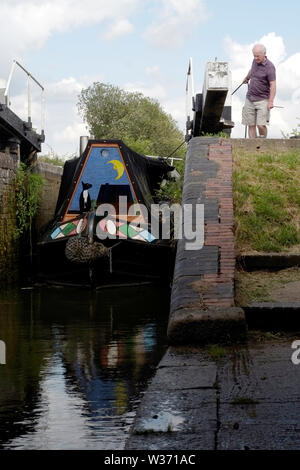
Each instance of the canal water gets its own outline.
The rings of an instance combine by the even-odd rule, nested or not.
[[[40,288],[7,293],[0,296],[0,340],[4,342],[6,350],[5,364],[0,364],[0,449],[123,449],[143,392],[166,348],[166,335],[169,307],[169,290],[154,286],[127,287],[94,291],[66,288]]]

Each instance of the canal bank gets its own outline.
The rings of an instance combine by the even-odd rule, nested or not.
[[[294,152],[287,169],[296,173],[295,162],[300,149],[300,139],[227,139],[211,137],[194,137],[188,142],[182,198],[182,205],[191,205],[195,215],[198,205],[204,206],[204,217],[203,224],[197,227],[194,219],[193,231],[203,231],[203,245],[197,250],[186,235],[178,241],[172,289],[168,334],[169,344],[199,344],[217,342],[233,342],[246,340],[247,324],[244,309],[235,303],[235,277],[237,260],[240,269],[254,269],[254,264],[259,269],[280,269],[291,266],[299,266],[299,246],[296,241],[299,236],[294,235],[295,252],[283,253],[259,253],[252,250],[251,256],[240,256],[236,249],[235,229],[241,221],[234,212],[233,189],[233,151],[239,159],[240,152],[249,152],[252,156],[256,156],[268,176],[269,186],[266,191],[264,182],[264,195],[267,191],[269,200],[281,197],[276,192],[276,185],[272,187],[272,178],[281,174],[288,185],[286,168],[275,167],[279,160],[289,152]],[[268,201],[257,199],[256,203],[268,219],[275,217],[275,207],[266,205]],[[252,196],[252,188],[243,175],[245,191],[240,197],[250,201]],[[281,212],[292,212],[294,208],[284,207]],[[245,220],[250,208],[245,205]],[[282,221],[277,234],[285,228]],[[291,226],[291,231],[299,229],[295,219],[295,228]],[[258,216],[254,221],[260,222]],[[275,159],[271,155],[278,155]],[[298,213],[295,208],[296,218]]]
[[[294,302],[281,303],[256,306],[256,312],[235,306],[234,285],[236,262],[233,233],[232,169],[231,150],[234,145],[240,147],[247,146],[248,140],[230,140],[207,138],[195,138],[190,141],[188,149],[183,194],[183,203],[204,204],[204,243],[201,249],[193,251],[186,250],[186,240],[179,241],[172,289],[168,336],[171,345],[159,365],[153,379],[144,396],[126,444],[126,449],[177,450],[240,450],[299,449],[300,396],[299,392],[300,374],[299,364],[300,328],[298,317],[300,304],[300,297]],[[254,152],[286,151],[295,148],[299,150],[299,142],[279,141],[255,139],[249,143]],[[297,253],[286,257],[288,264],[299,266]],[[284,263],[284,257],[266,255],[269,261],[274,266],[274,258]],[[294,333],[283,333],[285,327]],[[251,329],[257,326],[266,332]]]

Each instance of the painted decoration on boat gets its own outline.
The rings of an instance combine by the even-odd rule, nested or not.
[[[111,234],[109,235],[114,235],[119,238],[138,240],[145,242],[151,242],[157,239],[148,231],[148,230],[135,224],[122,221],[117,221],[110,219],[103,218],[99,223],[99,226],[102,231]]]
[[[68,236],[77,235],[79,234],[86,228],[87,222],[86,218],[83,218],[75,220],[63,224],[55,228],[55,229],[50,235],[51,239],[54,240]]]
[[[125,221],[115,220],[104,218],[98,222],[101,232],[106,232],[110,236],[114,236],[115,238],[132,239],[150,243],[156,239],[148,230],[133,223],[129,223]],[[50,235],[51,239],[55,240],[66,237],[80,234],[84,231],[87,225],[87,220],[85,216],[84,218],[73,220],[56,227]]]
[[[89,210],[90,207],[95,208],[102,203],[117,203],[119,196],[126,196],[129,205],[137,202],[126,168],[124,161],[118,146],[92,146],[88,158],[87,158],[68,209],[68,213],[77,213]]]
[[[120,141],[102,141],[90,141],[85,150],[80,157],[67,161],[65,165],[55,213],[54,225],[44,234],[44,241],[48,242],[79,235],[97,241],[109,239],[128,239],[146,243],[151,243],[158,239],[151,232],[151,228],[148,222],[155,189],[160,181],[169,171],[169,165],[156,159],[137,154]]]

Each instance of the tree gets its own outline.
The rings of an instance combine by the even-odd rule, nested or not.
[[[131,148],[139,153],[150,155],[168,156],[177,147],[183,142],[184,138],[183,134],[179,129],[174,119],[163,110],[158,101],[145,96],[140,93],[127,92],[114,85],[95,82],[93,85],[83,90],[79,96],[78,108],[83,118],[87,124],[90,132],[95,138],[116,139],[122,140]]]

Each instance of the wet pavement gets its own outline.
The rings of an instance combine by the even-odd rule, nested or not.
[[[169,348],[158,366],[156,373],[142,400],[125,449],[174,450],[300,450],[300,333],[285,334],[262,333],[250,334],[248,344],[228,347],[208,346],[204,348],[182,347],[173,347]]]

